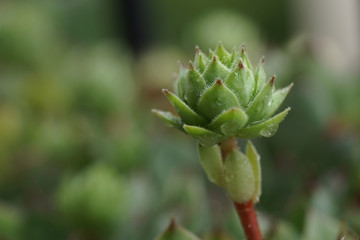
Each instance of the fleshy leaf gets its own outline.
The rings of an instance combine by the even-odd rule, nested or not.
[[[195,49],[195,54],[194,65],[198,70],[201,73],[203,73],[209,60],[201,51],[197,45]]]
[[[215,53],[219,58],[222,63],[226,66],[227,66],[230,60],[231,55],[230,55],[229,51],[228,53],[224,47],[221,42],[219,42],[215,51]]]
[[[205,70],[203,74],[203,76],[208,86],[209,85],[213,84],[217,79],[226,79],[226,77],[230,74],[230,70],[220,62],[217,56],[213,56],[211,62]]]
[[[246,66],[252,71],[253,71],[253,68],[250,60],[247,53],[246,48],[244,43],[241,48],[241,55],[240,55],[242,60],[243,60]]]
[[[250,161],[254,175],[255,181],[255,192],[253,198],[253,202],[258,202],[261,194],[261,173],[260,156],[256,150],[254,146],[251,141],[248,141],[246,152],[246,155]]]
[[[265,116],[265,117],[269,117],[273,115],[280,106],[290,91],[293,86],[293,83],[290,84],[290,85],[284,88],[277,90],[272,94],[272,98],[270,102],[270,104],[267,109],[267,113]]]
[[[255,84],[256,82],[255,92],[254,96],[255,96],[262,90],[266,83],[266,74],[264,68],[264,64],[265,58],[263,57],[260,61],[258,66],[256,70],[255,77]]]
[[[202,124],[206,121],[203,118],[196,113],[189,107],[180,99],[177,96],[165,89],[163,91],[167,96],[169,101],[174,107],[176,111],[179,115],[184,123],[196,125],[198,124]]]
[[[186,81],[187,70],[183,64],[183,63],[179,61],[180,67],[180,69],[179,74],[175,83],[175,92],[177,96],[179,96],[180,99],[184,100],[185,93]]]
[[[215,131],[220,131],[226,136],[234,136],[247,122],[248,118],[244,111],[242,109],[234,107],[222,113],[215,119],[213,121],[209,126],[209,128],[214,130]]]
[[[206,173],[209,180],[219,186],[224,187],[225,185],[225,181],[223,165],[221,153],[219,146],[215,144],[216,145],[214,145],[210,147],[204,147],[200,145],[198,147],[199,154],[200,158],[200,162]]]
[[[199,238],[195,235],[178,224],[177,224],[173,218],[172,218],[170,223],[164,232],[157,237],[156,240],[200,240],[200,238]]]
[[[190,61],[189,65],[189,69],[187,75],[186,90],[185,95],[185,99],[191,108],[196,110],[196,107],[200,97],[200,95],[203,90],[206,86],[205,80],[203,78],[200,74],[194,67],[194,66]]]
[[[240,62],[237,67],[229,76],[225,82],[225,85],[235,93],[240,103],[243,107],[247,106],[249,102],[253,92],[255,84],[255,82],[253,74],[246,66],[244,66],[243,62]]]
[[[202,146],[208,147],[218,143],[219,142],[221,141],[226,137],[221,135],[201,127],[196,126],[192,126],[184,124],[183,128],[187,133],[197,139]]]
[[[198,112],[209,120],[212,120],[221,113],[233,107],[241,107],[234,93],[224,85],[219,78],[211,87],[204,92],[200,98],[198,108]]]
[[[226,186],[230,196],[233,201],[240,203],[246,202],[252,199],[254,195],[255,189],[255,182],[254,175],[251,164],[248,158],[238,150],[233,149],[231,153],[228,156],[225,161],[225,174]]]
[[[248,108],[246,110],[247,115],[249,116],[249,123],[257,121],[262,120],[264,119],[267,112],[267,108],[269,103],[271,99],[273,88],[275,77],[272,77],[260,92],[250,104]]]
[[[152,109],[152,112],[158,116],[158,117],[162,119],[167,126],[174,127],[182,131],[184,131],[182,127],[181,121],[178,117],[174,115],[170,112],[167,112],[155,109]]]
[[[289,112],[291,108],[287,108],[282,112],[267,120],[256,124],[250,125],[240,130],[238,134],[236,136],[240,138],[252,138],[262,136],[266,137],[270,137],[274,135],[277,131],[279,125],[286,116],[288,112]]]

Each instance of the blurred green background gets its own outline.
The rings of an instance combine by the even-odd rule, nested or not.
[[[167,128],[150,113],[151,107],[171,109],[160,90],[165,87],[172,89],[174,72],[178,71],[178,60],[186,62],[193,57],[195,44],[205,52],[220,40],[229,49],[245,42],[254,64],[265,54],[268,75],[277,74],[277,86],[282,87],[294,81],[295,86],[285,102],[292,110],[273,138],[254,140],[261,157],[263,176],[263,194],[257,206],[264,239],[335,239],[344,236],[348,239],[356,239],[360,232],[360,8],[358,0],[335,1],[315,0],[234,1],[194,0],[171,1],[163,0],[86,0],[61,1],[51,0],[2,0],[0,4],[0,239],[8,240],[27,239],[153,239],[164,230],[172,215],[185,227],[205,239],[242,239],[243,233],[230,201],[222,190],[209,183],[198,162],[195,141],[173,129]]]

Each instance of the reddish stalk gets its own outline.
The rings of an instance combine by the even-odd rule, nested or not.
[[[244,203],[240,203],[234,202],[234,205],[244,230],[246,237],[247,240],[262,240],[262,237],[257,219],[256,213],[254,207],[252,200],[249,201]],[[226,158],[234,148],[238,150],[237,143],[237,142],[235,138],[230,138],[220,143],[221,152],[222,156],[223,162],[225,162]]]

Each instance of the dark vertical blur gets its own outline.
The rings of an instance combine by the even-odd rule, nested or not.
[[[115,17],[118,24],[116,25],[117,35],[122,34],[118,37],[125,39],[127,43],[131,48],[135,55],[138,55],[141,50],[148,44],[149,40],[149,30],[151,26],[150,22],[148,18],[149,15],[147,11],[146,4],[144,0],[124,0],[118,1],[114,0],[113,3],[116,13]],[[123,24],[124,32],[121,34],[121,24]]]

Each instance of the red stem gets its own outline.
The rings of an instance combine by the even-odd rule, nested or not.
[[[256,213],[254,207],[252,200],[249,201],[244,203],[240,203],[234,202],[234,205],[238,215],[241,221],[246,237],[247,240],[262,240],[262,237],[257,219]],[[220,143],[220,145],[222,157],[224,163],[227,157],[234,148],[238,150],[237,143],[237,142],[235,138],[230,138]]]
[[[256,214],[252,200],[249,201],[244,203],[240,203],[234,202],[235,207],[238,215],[240,217],[244,232],[245,232],[246,238],[248,240],[262,240],[262,238]]]

